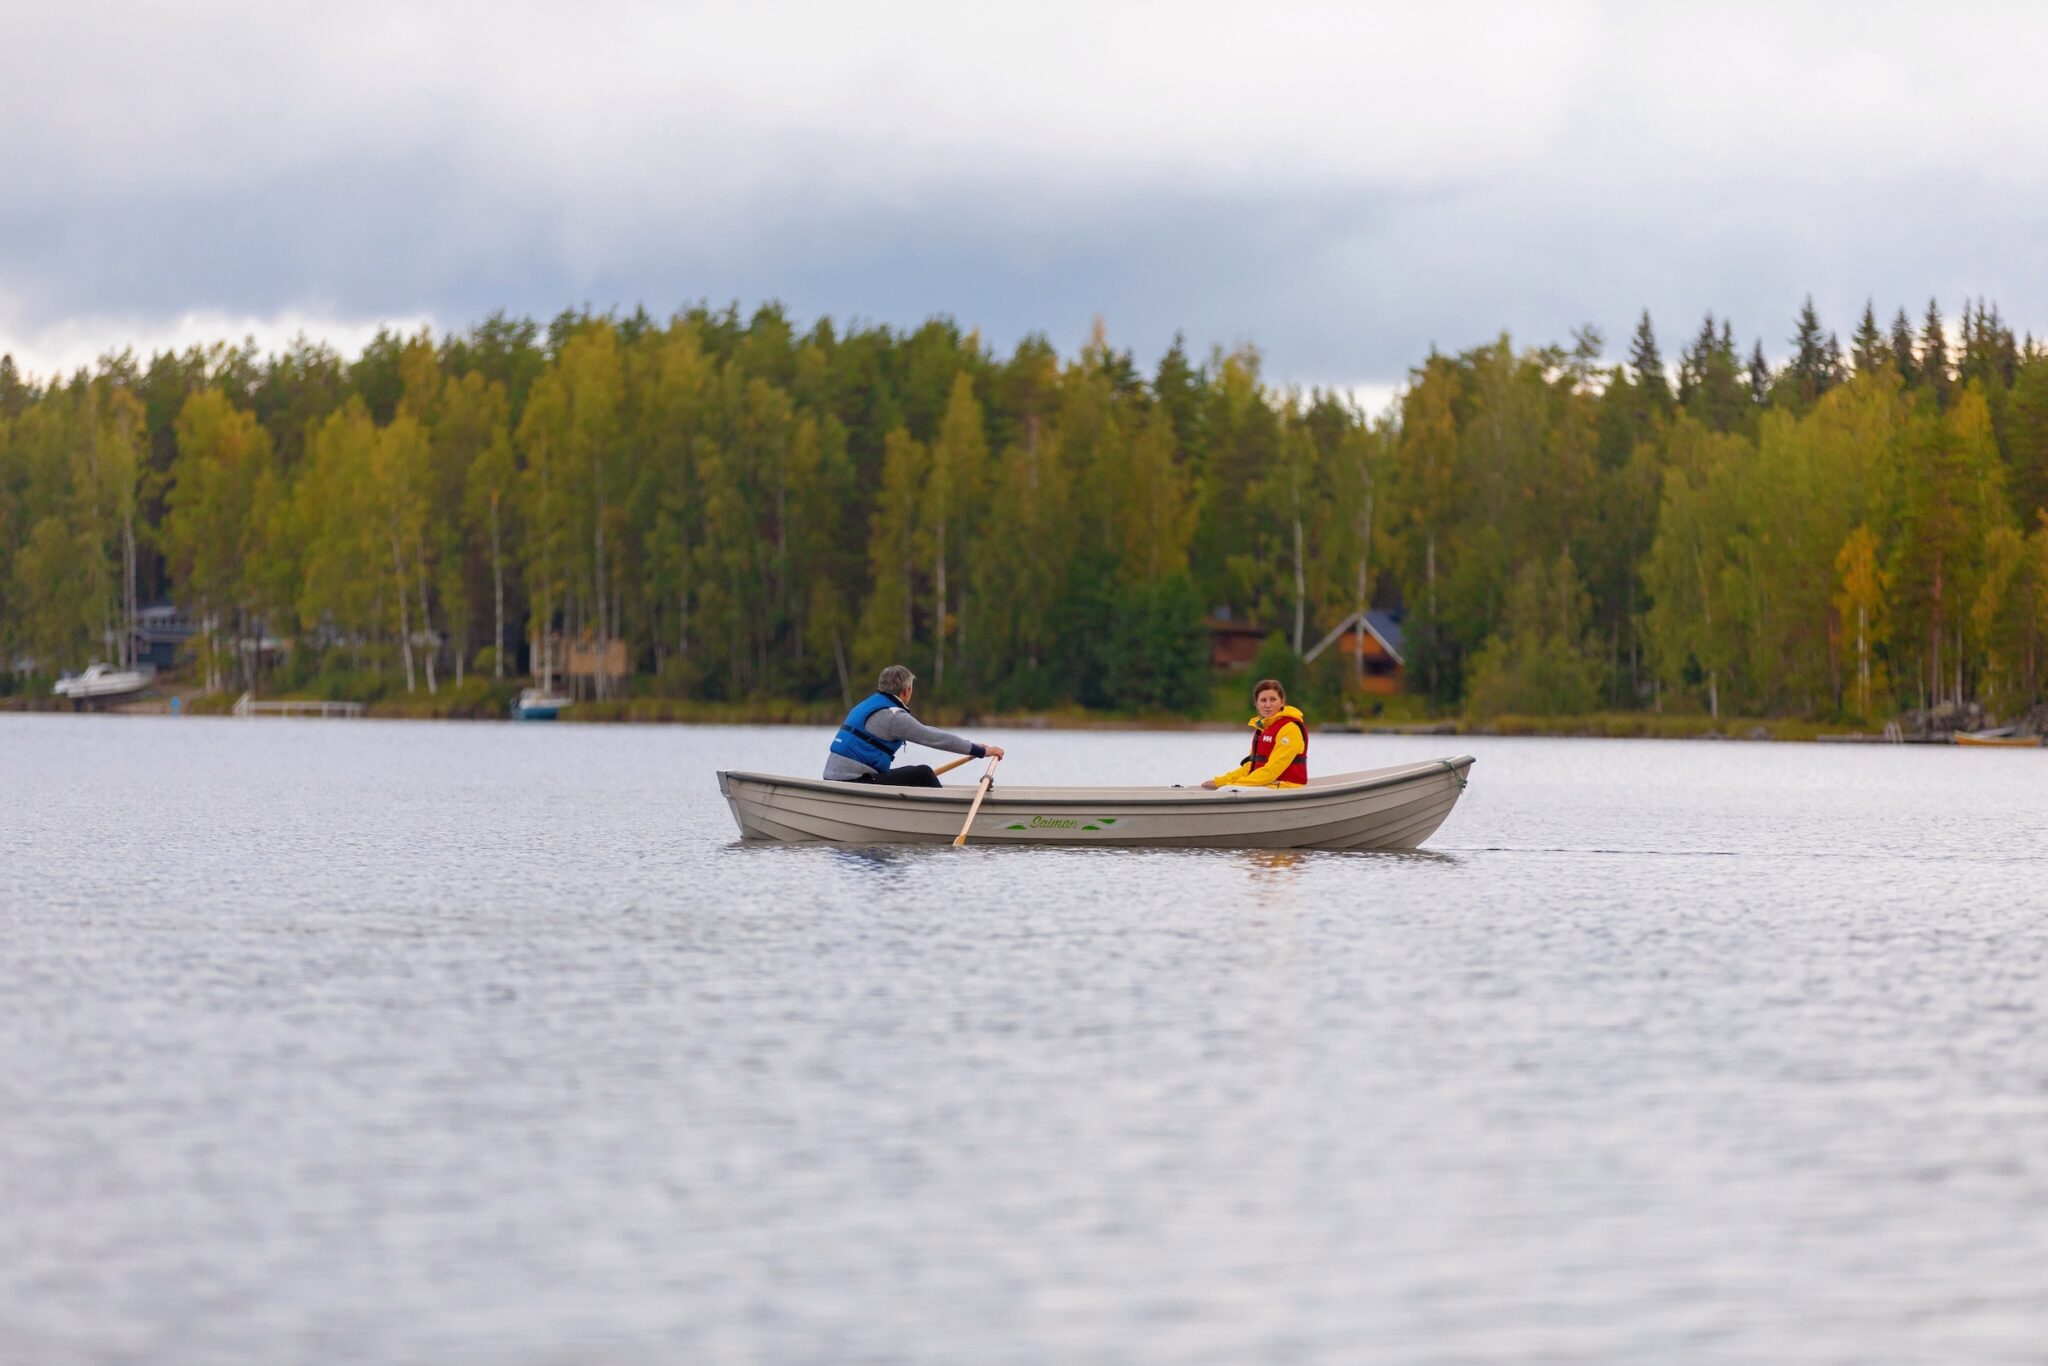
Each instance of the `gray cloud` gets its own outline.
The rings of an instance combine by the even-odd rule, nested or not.
[[[287,307],[379,312],[465,307],[492,294],[501,281],[559,274],[548,215],[529,209],[514,210],[503,195],[467,181],[442,158],[420,154],[379,160],[354,158],[280,171],[233,185],[133,193],[95,192],[27,206],[0,206],[0,255],[22,319],[32,326],[75,313],[168,313],[198,307],[259,314]]]
[[[31,133],[0,146],[0,344],[33,357],[57,334],[113,345],[192,313],[248,320],[419,318],[458,328],[490,311],[782,300],[795,314],[910,324],[946,312],[1002,348],[1037,330],[1072,348],[1097,314],[1146,361],[1183,330],[1193,346],[1257,342],[1277,380],[1341,383],[1396,381],[1433,343],[1452,350],[1509,331],[1525,342],[1561,341],[1581,321],[1600,325],[1615,353],[1646,306],[1672,354],[1709,309],[1778,354],[1805,292],[1845,336],[1868,294],[1882,310],[1990,294],[2017,326],[2043,328],[2048,292],[2031,259],[2048,223],[2048,106],[2030,69],[2048,18],[2002,5],[1932,17],[1909,6],[1868,6],[1855,33],[1782,9],[1463,6],[1419,19],[1400,9],[1115,10],[1073,45],[1079,11],[1000,20],[941,7],[761,12],[611,3],[570,23],[551,10],[367,7],[313,17],[226,5],[120,11],[128,23],[31,14],[0,59],[0,118]]]

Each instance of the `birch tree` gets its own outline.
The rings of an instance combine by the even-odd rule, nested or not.
[[[889,433],[885,442],[881,486],[868,538],[868,557],[872,588],[862,613],[859,632],[859,650],[863,671],[890,663],[898,650],[914,641],[915,565],[917,515],[930,458],[926,447],[900,426]]]
[[[208,389],[190,396],[176,422],[177,458],[174,465],[162,540],[176,576],[192,590],[204,624],[206,685],[210,692],[223,683],[219,638],[224,629],[236,640],[245,628],[248,575],[261,525],[255,514],[259,482],[271,459],[271,440],[252,414],[235,408],[219,389]]]
[[[1887,691],[1879,651],[1889,638],[1886,609],[1886,576],[1881,569],[1879,540],[1868,526],[1858,525],[1845,540],[1836,558],[1838,586],[1834,601],[1843,626],[1841,641],[1854,676],[1857,715],[1871,717],[1873,698]]]
[[[363,645],[377,633],[389,575],[378,574],[377,509],[373,464],[378,433],[362,400],[353,397],[316,428],[307,445],[306,461],[294,492],[295,523],[302,545],[297,612],[301,632],[314,638],[328,637],[346,646],[359,668]]]
[[[987,448],[982,407],[967,372],[956,374],[936,439],[931,446],[923,500],[919,512],[919,539],[933,569],[933,690],[943,685],[948,637],[965,622],[967,575],[948,581],[953,559],[974,523],[986,470]],[[952,590],[957,587],[961,595],[956,601]]]
[[[425,487],[432,448],[424,428],[410,413],[401,410],[388,425],[378,431],[371,455],[370,475],[377,494],[379,537],[389,548],[389,600],[396,603],[396,627],[408,694],[416,689],[415,641],[425,645],[423,664],[429,693],[436,690],[432,624],[427,597],[428,567],[424,559],[424,529],[429,511]],[[420,615],[417,634],[412,623],[412,608],[416,591]]]

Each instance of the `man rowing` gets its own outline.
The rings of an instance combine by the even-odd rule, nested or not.
[[[1002,747],[976,743],[957,735],[920,724],[907,709],[914,689],[914,674],[899,663],[882,669],[874,693],[853,707],[833,739],[823,774],[825,780],[901,786],[936,787],[942,785],[930,765],[893,766],[895,756],[905,743],[914,742],[927,747],[978,758],[986,756],[1003,757]]]

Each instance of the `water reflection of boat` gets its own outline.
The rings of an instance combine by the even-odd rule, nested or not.
[[[127,669],[104,663],[92,663],[81,673],[63,678],[53,687],[53,694],[71,699],[75,707],[111,702],[139,694],[150,687],[155,677],[155,668]]]
[[[1318,778],[1300,788],[1087,788],[993,787],[968,832],[970,842],[979,845],[1088,845],[1262,849],[1413,849],[1434,833],[1448,815],[1465,785],[1472,757],[1459,757]],[[788,842],[819,841],[852,844],[947,843],[960,833],[974,790],[900,788],[728,771],[718,777],[744,838]]]
[[[1961,746],[1981,747],[2038,748],[2042,746],[2042,737],[2016,735],[2012,726],[1995,730],[1975,732],[1959,732],[1954,735],[1954,743]]]
[[[1277,888],[1290,885],[1294,874],[1309,859],[1306,852],[1296,849],[1253,848],[1242,851],[1233,856],[1243,863],[1250,879]]]
[[[512,709],[512,718],[523,720],[555,720],[561,712],[573,704],[573,699],[560,696],[542,689],[528,688],[521,692]]]

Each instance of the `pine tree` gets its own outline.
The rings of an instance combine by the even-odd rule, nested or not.
[[[2002,383],[2009,387],[2016,381],[2020,357],[2020,349],[2013,333],[1994,305],[1990,311],[1989,321],[1992,334],[1992,346],[1997,370]]]
[[[1204,469],[1204,450],[1202,436],[1203,393],[1207,377],[1187,359],[1183,335],[1177,332],[1172,345],[1160,361],[1152,385],[1153,396],[1167,413],[1173,425],[1175,442],[1198,478]]]
[[[1817,385],[1823,376],[1823,329],[1810,294],[1805,297],[1795,325],[1795,332],[1792,339],[1794,350],[1789,368],[1795,374]]]
[[[1870,374],[1891,363],[1890,351],[1884,336],[1875,319],[1873,302],[1867,299],[1865,308],[1852,339],[1851,354],[1854,373],[1859,376]]]
[[[1909,387],[1918,381],[1919,370],[1911,323],[1905,310],[1901,307],[1897,311],[1891,326],[1890,342],[1891,360],[1905,384]]]
[[[13,357],[10,353],[0,355],[0,420],[18,416],[26,407],[31,396],[31,391],[20,375]]]
[[[1760,337],[1754,344],[1748,367],[1748,378],[1751,400],[1759,409],[1767,403],[1774,377],[1762,347]]]
[[[1961,700],[1966,693],[1966,613],[1978,583],[1980,552],[1987,532],[2008,520],[2009,512],[1987,406],[1977,385],[1958,392],[1956,403],[1944,413],[1923,409],[1915,414],[1901,444],[1899,531],[1890,568],[1900,589],[1895,599],[1895,618],[1905,626],[1898,639],[1903,653],[1914,661],[1932,701]]]
[[[1808,294],[1801,308],[1792,338],[1793,354],[1783,377],[1784,391],[1797,410],[1804,411],[1833,385],[1839,364],[1839,348],[1834,336],[1825,333],[1811,298]]]
[[[2007,455],[2011,471],[2010,486],[2014,509],[2023,527],[2032,528],[2042,517],[2048,517],[2048,357],[2034,359],[2019,368],[2012,392],[2007,436]]]
[[[1672,405],[1672,393],[1662,357],[1654,334],[1650,314],[1644,309],[1632,340],[1629,363],[1634,372],[1636,385],[1642,390],[1647,406],[1658,412],[1668,413]]]
[[[1933,392],[1939,403],[1946,407],[1954,380],[1948,361],[1948,347],[1943,323],[1936,299],[1930,298],[1923,323],[1919,364],[1921,381]]]
[[[1715,335],[1713,317],[1710,311],[1705,318],[1701,331],[1680,354],[1676,398],[1680,407],[1690,409],[1704,381],[1707,362]]]
[[[1714,431],[1731,431],[1746,428],[1754,419],[1740,372],[1741,366],[1732,337],[1732,324],[1718,324],[1710,312],[1705,318],[1700,331],[1680,360],[1680,405]]]
[[[1974,380],[1985,385],[1987,390],[2009,388],[2016,378],[2018,350],[2011,333],[1989,301],[1982,298],[1965,306],[1962,337],[1963,349],[1957,369],[1957,382],[1962,385]]]

